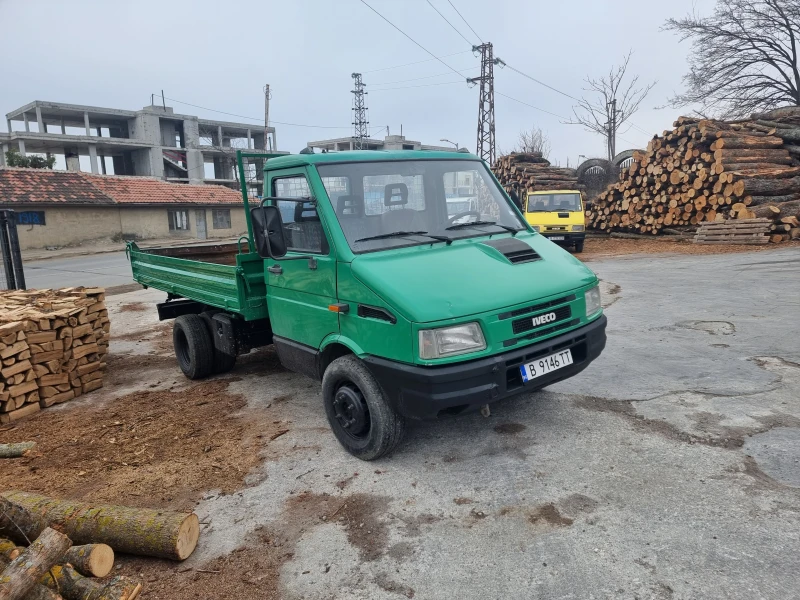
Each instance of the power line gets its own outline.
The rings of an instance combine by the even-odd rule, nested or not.
[[[371,92],[382,91],[395,90],[417,88],[437,86],[446,85],[450,85],[458,83],[463,84],[465,81],[460,80],[458,81],[444,82],[438,83],[417,85],[411,86],[405,86],[389,88],[374,89],[370,90]]]
[[[482,39],[466,20],[463,16],[453,4],[450,0],[447,0],[448,2],[455,11],[464,22],[478,39],[483,43]]]
[[[385,82],[374,84],[379,86],[384,85],[390,85],[409,82],[438,77],[451,74],[447,72],[434,75],[427,76],[408,79],[389,82]],[[467,72],[471,69],[465,69],[459,72],[463,74]],[[474,69],[474,67],[471,68]]]
[[[405,67],[430,62],[434,60],[438,60],[438,58],[430,58],[432,59],[427,59],[404,64],[381,68],[373,70],[361,71],[365,74],[382,71]],[[464,54],[471,53],[471,50],[468,50],[455,53],[444,55],[440,58],[445,58]]]
[[[461,76],[461,74],[448,64],[444,62],[441,58],[435,55],[407,34],[375,9],[364,0],[360,0],[360,1],[382,19],[424,51],[459,76]]]
[[[509,64],[505,63],[505,66],[517,73],[535,82],[564,96],[579,102],[581,100],[556,88],[517,69]]]
[[[165,98],[183,105],[190,106],[204,110],[217,113],[260,122],[263,122],[263,117],[258,118],[232,113],[198,105],[182,101],[172,98]],[[330,129],[350,129],[350,127],[310,125],[308,124],[300,124],[277,121],[270,119],[271,123],[283,125],[309,128]]]
[[[496,94],[504,97],[539,111],[556,117],[562,119],[568,119],[568,117],[565,117],[530,104],[507,95],[500,92],[496,92]]]
[[[427,3],[439,14],[458,35],[466,42],[471,46],[473,45],[447,18],[432,4],[430,0],[427,0]]]

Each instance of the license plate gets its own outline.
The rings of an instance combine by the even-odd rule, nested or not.
[[[541,358],[520,366],[523,381],[527,382],[533,379],[547,374],[564,367],[573,364],[571,351],[569,349]]]
[[[548,239],[554,241],[564,241],[566,237],[562,236],[548,236]]]

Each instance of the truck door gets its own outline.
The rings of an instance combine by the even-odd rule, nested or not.
[[[288,251],[286,256],[310,255],[312,260],[265,260],[268,309],[276,347],[285,366],[297,371],[311,374],[306,367],[311,368],[316,358],[316,352],[326,335],[339,332],[338,314],[329,310],[329,306],[336,303],[336,259],[323,225],[315,207],[310,203],[278,201],[277,206],[281,212]],[[270,177],[268,189],[273,197],[301,198],[312,197],[305,168],[283,170]],[[306,361],[310,364],[296,364],[295,360]]]

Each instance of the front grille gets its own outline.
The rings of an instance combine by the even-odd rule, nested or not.
[[[557,231],[561,232],[563,231],[567,231],[567,227],[558,226],[555,226],[551,227],[546,227],[545,230],[548,231]]]
[[[567,319],[571,316],[571,307],[568,305],[553,310],[515,320],[512,324],[512,330],[515,335],[541,327],[557,323],[562,320]],[[555,313],[555,319],[546,323],[534,324],[534,319],[541,316],[550,314]]]
[[[553,326],[538,330],[528,335],[517,338],[510,339],[503,342],[503,347],[510,347],[522,342],[531,340],[549,335],[562,330],[567,329],[580,323],[580,319],[574,319],[572,320],[562,322]]]
[[[498,317],[499,320],[503,320],[516,317],[523,315],[528,314],[547,309],[551,307],[576,300],[576,296],[573,294],[571,295],[556,299],[549,302],[534,305],[518,309],[505,313],[501,313]]]

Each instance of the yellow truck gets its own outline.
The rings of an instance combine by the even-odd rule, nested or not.
[[[576,253],[583,252],[585,236],[585,227],[584,206],[582,194],[579,190],[546,190],[528,193],[525,205],[525,217],[528,223],[538,232],[557,244],[565,246],[573,246]]]

